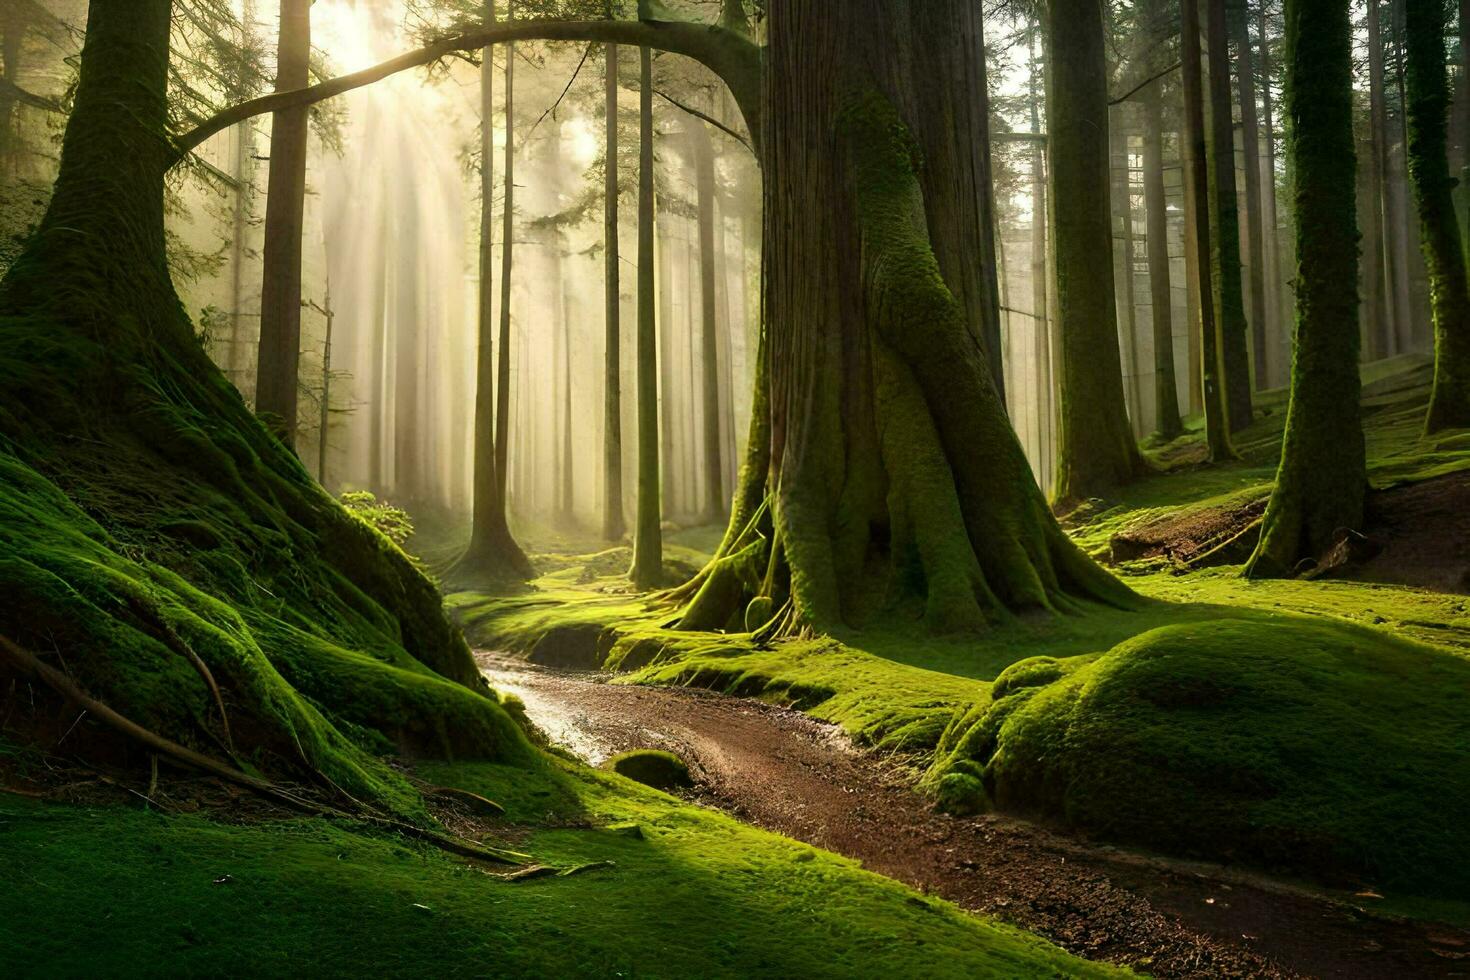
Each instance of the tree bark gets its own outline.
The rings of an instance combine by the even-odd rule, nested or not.
[[[604,314],[605,318],[603,436],[604,493],[603,498],[603,537],[610,541],[619,541],[625,534],[622,469],[621,378],[621,340],[618,147],[618,44],[606,44],[605,49],[605,86],[604,103],[605,125],[604,222]]]
[[[498,483],[498,502],[503,516],[508,504],[506,494],[508,471],[510,431],[510,360],[512,356],[511,334],[512,278],[514,255],[515,213],[515,119],[514,80],[515,44],[511,42],[505,46],[504,84],[505,139],[503,165],[502,225],[500,297],[495,420],[496,424],[495,453],[496,478]],[[507,19],[514,18],[514,2],[507,6]]]
[[[1428,270],[1435,340],[1435,361],[1433,385],[1425,426],[1427,434],[1470,425],[1470,299],[1460,229],[1453,198],[1454,181],[1449,172],[1446,129],[1450,90],[1446,79],[1443,6],[1435,0],[1405,0],[1406,81],[1408,124],[1408,167],[1420,218],[1421,246]]]
[[[1172,330],[1172,299],[1168,245],[1168,225],[1163,163],[1162,80],[1150,86],[1144,94],[1145,134],[1143,162],[1152,327],[1155,361],[1155,402],[1156,430],[1161,439],[1172,440],[1182,432],[1175,371]]]
[[[1283,382],[1289,369],[1290,339],[1283,328],[1286,297],[1281,277],[1279,210],[1277,205],[1275,129],[1272,84],[1272,72],[1266,14],[1266,4],[1261,2],[1257,9],[1262,83],[1262,137],[1265,147],[1261,181],[1267,293],[1269,300],[1268,320],[1270,341],[1274,352],[1268,361],[1273,367],[1271,382],[1273,386]]]
[[[1211,243],[1210,256],[1215,313],[1229,426],[1232,433],[1249,424],[1253,415],[1247,323],[1244,306],[1236,182],[1225,0],[1205,0],[1207,13],[1206,36],[1208,47],[1207,72],[1209,105],[1209,196],[1211,215]]]
[[[1052,6],[1047,17],[1046,108],[1048,143],[1048,202],[1061,339],[1057,469],[1053,496],[1059,505],[1100,496],[1140,474],[1143,464],[1127,417],[1123,389],[1114,288],[1109,184],[1108,95],[1101,0],[1067,0]]]
[[[1377,210],[1374,218],[1380,231],[1377,254],[1370,254],[1371,272],[1379,289],[1383,321],[1378,324],[1380,351],[1386,357],[1401,352],[1404,333],[1399,321],[1406,313],[1399,307],[1397,253],[1392,240],[1397,234],[1399,214],[1388,184],[1390,176],[1387,114],[1385,105],[1384,56],[1385,47],[1382,38],[1380,6],[1377,0],[1367,0],[1367,32],[1369,76],[1370,136],[1373,153],[1374,199]]]
[[[724,469],[720,423],[720,368],[718,354],[718,322],[716,311],[715,214],[715,192],[714,149],[704,122],[686,114],[685,124],[689,131],[695,171],[697,217],[699,245],[701,363],[700,367],[703,416],[701,455],[704,491],[699,514],[700,523],[715,523],[724,519],[728,499],[723,479]]]
[[[1039,460],[1038,475],[1043,486],[1050,485],[1050,469],[1055,461],[1054,442],[1055,424],[1053,366],[1049,290],[1046,177],[1044,140],[1032,141],[1031,165],[1032,220],[1031,227],[1031,264],[1033,327],[1035,334],[1035,384],[1037,403]],[[1041,136],[1041,83],[1037,48],[1039,25],[1034,23],[1029,35],[1030,70],[1028,80],[1031,133]]]
[[[1236,457],[1230,442],[1230,416],[1224,382],[1223,344],[1218,325],[1218,307],[1212,298],[1217,294],[1212,250],[1214,216],[1210,201],[1211,169],[1205,136],[1202,79],[1203,74],[1197,0],[1181,0],[1181,72],[1184,108],[1184,183],[1186,194],[1186,233],[1191,242],[1200,344],[1200,372],[1209,454],[1213,462]]]
[[[1295,348],[1288,415],[1276,485],[1266,511],[1261,538],[1245,572],[1250,578],[1292,575],[1301,561],[1322,555],[1339,529],[1361,527],[1367,478],[1359,404],[1357,290],[1343,286],[1357,282],[1351,26],[1347,0],[1286,0],[1286,112],[1289,123],[1287,149],[1293,174],[1298,265]]]
[[[302,243],[309,111],[304,107],[290,107],[273,114],[265,228],[261,312],[256,385],[256,411],[268,419],[272,428],[287,446],[294,446],[297,421],[302,286],[301,279]],[[310,0],[281,0],[277,63],[276,91],[282,92],[305,87],[309,80],[310,34]]]
[[[637,400],[638,437],[638,493],[633,560],[629,575],[635,586],[646,589],[659,585],[663,577],[662,560],[658,392],[657,308],[655,265],[654,137],[653,126],[651,48],[640,47],[640,154],[638,248]]]
[[[1272,346],[1269,339],[1264,264],[1265,252],[1263,239],[1258,120],[1248,6],[1242,0],[1241,9],[1233,15],[1232,24],[1236,48],[1236,65],[1238,92],[1241,109],[1241,141],[1246,220],[1245,258],[1249,277],[1250,327],[1253,343],[1255,390],[1270,388]]]

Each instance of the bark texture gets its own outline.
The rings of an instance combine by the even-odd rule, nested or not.
[[[626,533],[623,508],[621,393],[621,297],[619,223],[618,138],[618,44],[606,44],[605,49],[605,76],[604,273],[605,277],[604,416],[603,452],[604,462],[603,535],[609,541],[619,541]]]
[[[1296,338],[1287,421],[1277,481],[1265,515],[1261,539],[1245,571],[1252,578],[1293,574],[1301,563],[1322,555],[1339,529],[1361,527],[1367,478],[1360,410],[1358,299],[1355,289],[1343,287],[1356,282],[1358,258],[1352,100],[1351,28],[1347,0],[1286,0],[1285,112],[1288,122],[1287,154],[1292,172],[1298,265],[1296,280]]]

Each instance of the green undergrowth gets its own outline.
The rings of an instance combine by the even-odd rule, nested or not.
[[[422,775],[499,800],[524,847],[561,873],[512,882],[407,840],[313,819],[231,825],[195,816],[164,816],[141,808],[87,808],[43,804],[0,793],[0,877],[19,886],[0,890],[0,971],[8,975],[215,975],[224,963],[236,975],[606,977],[880,976],[1025,977],[1121,975],[1121,971],[1077,960],[1034,936],[974,916],[861,869],[856,863],[689,805],[614,775],[567,764],[531,769],[488,763],[430,765]]]
[[[417,793],[382,758],[394,752],[525,761],[533,753],[523,733],[479,677],[463,639],[445,617],[434,586],[397,546],[320,489],[293,455],[272,438],[192,340],[163,331],[141,352],[137,324],[119,320],[100,344],[73,325],[38,318],[0,317],[0,594],[0,632],[64,673],[91,696],[165,738],[260,774],[325,787],[415,820],[425,818]],[[147,766],[147,758],[88,718],[74,746],[118,744],[124,764]],[[215,699],[194,658],[203,664],[221,691]],[[54,695],[37,683],[43,706]],[[46,709],[29,720],[44,727]]]

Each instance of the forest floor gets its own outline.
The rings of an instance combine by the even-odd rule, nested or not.
[[[1173,444],[1151,448],[1161,472],[1065,516],[1075,540],[1154,602],[1132,613],[1098,609],[1079,617],[1027,618],[977,637],[928,637],[901,622],[879,621],[841,636],[753,645],[736,635],[680,633],[662,628],[673,610],[626,588],[627,548],[590,551],[575,536],[531,535],[541,578],[509,594],[459,592],[447,601],[477,649],[509,651],[559,668],[602,668],[601,683],[497,664],[498,682],[524,691],[533,716],[573,715],[574,723],[547,723],[584,754],[637,744],[680,744],[706,779],[704,796],[745,819],[862,859],[866,866],[1041,932],[1075,951],[1166,973],[1249,971],[1268,960],[1283,973],[1357,976],[1470,975],[1470,904],[1406,893],[1351,874],[1328,889],[1213,866],[1161,861],[995,815],[958,820],[936,814],[917,792],[957,720],[992,703],[991,682],[1011,664],[1040,655],[1082,665],[1152,629],[1190,623],[1208,632],[1225,620],[1254,623],[1291,641],[1292,624],[1309,620],[1347,624],[1459,653],[1470,653],[1470,432],[1420,438],[1428,375],[1421,358],[1365,366],[1364,412],[1371,483],[1366,544],[1349,547],[1343,563],[1312,579],[1252,583],[1239,576],[1241,556],[1226,550],[1203,564],[1195,560],[1251,528],[1270,493],[1284,420],[1284,392],[1261,395],[1262,417],[1236,437],[1237,463],[1201,465],[1198,427]],[[668,536],[671,580],[699,566],[718,540],[719,529],[693,529]],[[455,548],[452,539],[427,535],[413,544],[431,562]],[[728,702],[683,691],[625,693],[631,685],[709,689],[742,699]],[[1362,726],[1400,727],[1387,708],[1363,704]],[[872,829],[854,813],[859,795],[867,813],[882,812]],[[1414,794],[1429,824],[1436,822],[1434,804]],[[832,740],[831,725],[857,748]]]
[[[854,859],[870,870],[1046,937],[1087,959],[1126,964],[1160,977],[1450,977],[1470,974],[1470,931],[1375,914],[1305,888],[1211,865],[1142,855],[1050,831],[1034,823],[996,814],[961,819],[938,813],[912,790],[913,773],[897,758],[859,749],[836,727],[770,703],[687,688],[659,688],[609,684],[602,673],[557,671],[502,654],[484,653],[478,657],[493,686],[521,697],[531,718],[556,741],[596,764],[625,749],[648,748],[675,752],[688,763],[697,784],[690,796],[758,826]]]

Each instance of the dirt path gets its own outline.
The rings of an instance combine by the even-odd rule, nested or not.
[[[556,672],[493,653],[479,655],[490,682],[523,698],[531,717],[555,739],[595,764],[617,752],[636,747],[666,748],[684,756],[699,783],[697,797],[756,825],[858,859],[869,869],[1039,933],[1081,956],[1128,964],[1159,977],[1470,977],[1470,933],[1383,918],[1217,868],[1153,860],[1060,836],[1022,821],[997,816],[957,819],[933,813],[907,785],[892,763],[853,748],[841,733],[794,711],[697,690],[610,685],[597,675]]]

